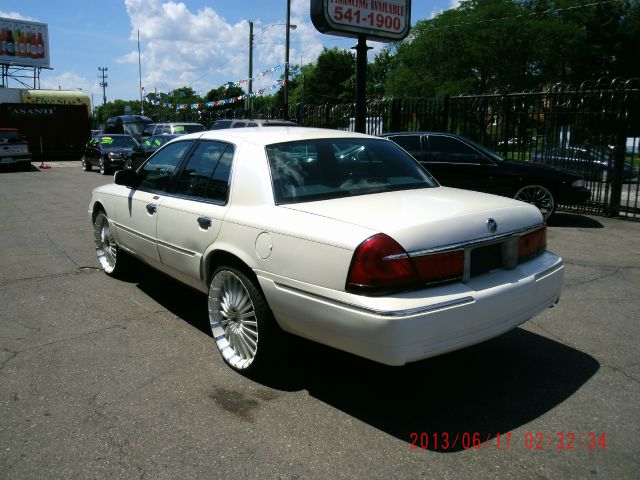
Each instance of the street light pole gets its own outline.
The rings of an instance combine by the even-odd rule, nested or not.
[[[291,27],[290,20],[291,0],[287,0],[286,21],[285,53],[285,65],[284,102],[284,119],[289,120],[288,95],[289,71],[289,61],[290,39],[290,31]]]
[[[280,25],[286,25],[286,41],[285,39],[286,47],[285,72],[284,95],[284,101],[286,106],[288,103],[288,96],[287,87],[289,72],[288,64],[289,62],[289,31],[297,29],[297,25],[290,23],[289,9],[288,8],[287,23],[276,23],[267,25],[261,29],[255,34],[253,32],[253,22],[249,21],[249,72],[248,93],[252,94],[253,50],[253,46],[255,37],[265,31],[269,28]],[[251,98],[250,95],[246,105],[248,110]],[[288,117],[285,106],[285,117]]]

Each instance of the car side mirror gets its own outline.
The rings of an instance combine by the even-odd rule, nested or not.
[[[133,170],[124,169],[126,170],[120,170],[115,172],[114,179],[114,184],[126,186],[132,188],[136,188],[138,180],[136,172]]]

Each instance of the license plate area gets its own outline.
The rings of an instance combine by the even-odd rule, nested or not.
[[[511,269],[516,267],[518,259],[518,255],[519,237],[515,236],[506,238],[493,242],[472,247],[465,249],[465,265],[463,278],[463,282],[469,281],[471,278],[500,269]]]

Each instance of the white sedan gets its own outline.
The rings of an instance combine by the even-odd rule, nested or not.
[[[512,329],[559,301],[565,269],[560,257],[546,250],[546,228],[539,210],[533,205],[493,195],[441,187],[418,162],[389,140],[353,133],[321,129],[274,127],[209,131],[182,136],[161,148],[136,171],[117,171],[114,183],[94,189],[89,209],[99,262],[108,275],[118,275],[132,254],[174,278],[208,294],[210,324],[215,342],[227,365],[246,374],[260,372],[288,353],[280,344],[285,331],[389,365],[401,365],[481,342]]]

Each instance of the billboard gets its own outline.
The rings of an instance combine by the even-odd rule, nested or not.
[[[50,67],[49,45],[48,28],[47,24],[22,20],[18,20],[0,17],[0,64],[33,67]]]
[[[411,0],[310,0],[310,12],[313,24],[321,33],[357,38],[362,35],[372,40],[384,42],[397,41],[404,39],[410,30],[410,20]]]

